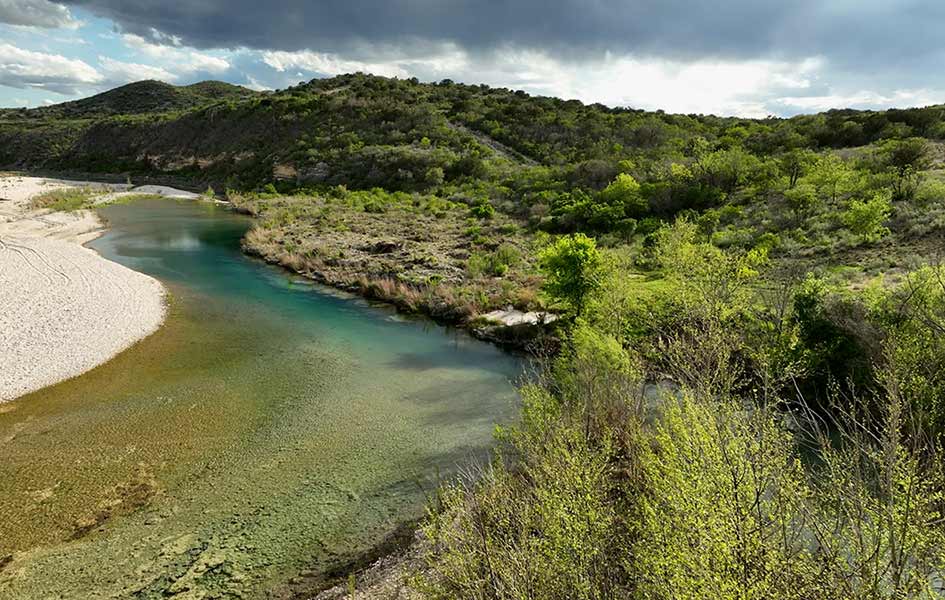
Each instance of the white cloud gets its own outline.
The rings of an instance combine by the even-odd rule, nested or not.
[[[485,71],[488,77],[498,80],[498,84],[586,102],[680,113],[708,113],[760,117],[770,114],[765,102],[771,95],[784,89],[808,89],[820,63],[813,58],[797,63],[772,61],[700,61],[688,63],[606,55],[600,61],[570,64],[558,62],[539,52],[503,52],[496,60],[492,73]]]
[[[247,75],[247,82],[242,85],[252,90],[257,91],[268,91],[273,89],[270,87],[266,86],[250,75]]]
[[[60,4],[51,2],[47,0],[0,0],[0,23],[4,23],[17,26],[52,28],[66,27],[77,28],[81,23],[75,20],[68,9]]]
[[[94,68],[81,60],[68,58],[60,55],[24,50],[8,44],[0,43],[0,85],[21,89],[40,88],[63,94],[73,94],[84,88],[101,83],[105,78]]]
[[[262,62],[281,73],[297,69],[308,73],[332,76],[360,71],[383,76],[404,78],[422,74],[425,78],[450,77],[457,71],[471,66],[470,56],[454,42],[413,44],[402,47],[383,45],[360,44],[350,50],[353,58],[346,58],[338,54],[308,50],[290,52],[286,51],[261,51]],[[302,72],[297,76],[305,76]]]
[[[810,88],[820,62],[812,58],[796,63],[766,60],[733,62],[717,61],[701,61],[685,63],[662,60],[607,56],[597,64],[562,65],[541,57],[527,58],[518,64],[529,64],[528,72],[518,78],[523,86],[542,86],[551,94],[584,101],[679,113],[701,113],[732,114],[749,117],[764,117],[771,113],[766,104],[770,97],[785,90],[804,90]]]
[[[926,89],[902,89],[887,94],[866,90],[843,94],[839,93],[822,95],[800,96],[790,96],[778,98],[775,102],[793,112],[817,112],[839,107],[844,107],[881,110],[890,108],[907,106],[912,107],[925,106],[940,103],[945,96],[945,92]]]
[[[677,62],[666,60],[604,54],[594,59],[566,62],[542,51],[507,47],[486,53],[470,54],[453,44],[446,43],[411,54],[402,49],[360,47],[357,52],[363,59],[351,60],[332,54],[309,51],[292,52],[264,51],[260,57],[265,64],[283,74],[298,69],[313,74],[332,75],[360,71],[381,75],[403,77],[416,76],[427,81],[446,77],[473,84],[482,83],[593,103],[686,113],[710,113],[762,117],[772,113],[768,100],[784,93],[803,95],[808,93],[824,66],[823,59],[812,57],[798,62],[765,60]]]
[[[394,62],[379,62],[375,63],[343,59],[334,54],[308,51],[289,52],[283,51],[264,51],[262,55],[262,61],[272,68],[280,72],[284,72],[290,69],[297,69],[331,76],[360,71],[390,77],[409,77],[409,72],[402,66]]]
[[[180,77],[184,77],[198,73],[220,74],[229,70],[231,65],[226,59],[208,54],[199,52],[194,49],[180,46],[177,38],[167,38],[168,44],[155,44],[138,35],[132,34],[122,34],[122,40],[125,46],[157,62]]]
[[[104,56],[100,56],[99,61],[102,71],[110,84],[117,85],[139,80],[152,79],[168,82],[173,82],[177,79],[176,75],[162,68],[141,64],[114,60]]]

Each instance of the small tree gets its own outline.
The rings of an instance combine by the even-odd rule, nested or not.
[[[594,240],[583,234],[578,233],[560,238],[553,244],[543,250],[539,256],[539,263],[545,278],[544,290],[555,300],[567,304],[577,317],[582,314],[589,293],[599,285],[598,276],[602,261]]]
[[[784,191],[784,196],[786,202],[794,214],[795,221],[800,222],[802,217],[808,214],[817,202],[817,192],[815,187],[808,183],[801,183]]]
[[[793,149],[783,155],[780,160],[782,170],[789,180],[789,187],[792,188],[798,183],[798,181],[816,161],[816,154],[809,149],[801,148]]]
[[[625,214],[629,216],[636,216],[645,213],[648,207],[646,199],[642,197],[640,184],[630,175],[626,173],[620,173],[601,193],[601,198],[606,204],[616,207],[622,207]]]
[[[889,217],[892,209],[888,193],[878,192],[868,200],[853,200],[846,211],[841,216],[841,220],[846,227],[863,241],[870,242],[878,240],[888,233],[888,229],[883,225]]]
[[[831,201],[835,201],[857,188],[857,173],[845,162],[838,155],[828,154],[820,158],[810,169],[805,179],[810,183],[815,186],[819,194],[826,197]]]
[[[909,138],[904,140],[891,140],[884,145],[883,152],[885,163],[895,174],[894,195],[896,200],[907,200],[912,198],[918,185],[920,171],[928,167],[930,162],[930,150],[927,141],[921,138]]]

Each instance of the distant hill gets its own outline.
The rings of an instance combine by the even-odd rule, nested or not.
[[[130,84],[89,98],[41,108],[0,110],[0,167],[156,175],[189,180],[200,186],[258,188],[270,183],[282,188],[344,185],[352,189],[377,187],[413,192],[453,185],[499,186],[492,195],[543,195],[548,198],[578,189],[594,192],[609,183],[628,160],[643,181],[666,181],[661,175],[671,162],[691,164],[700,153],[738,148],[762,160],[795,149],[847,148],[913,136],[937,140],[945,137],[942,106],[884,111],[837,110],[791,118],[752,119],[652,112],[534,96],[521,91],[444,82],[431,83],[354,74],[314,80],[285,90],[263,93],[220,82],[206,82],[180,87],[149,80]]]
[[[219,81],[207,81],[185,86],[177,86],[154,80],[146,80],[128,84],[84,99],[27,110],[19,112],[20,116],[30,118],[98,118],[119,115],[130,115],[188,110],[221,100],[247,98],[258,93],[243,87]],[[8,117],[14,116],[6,112]]]

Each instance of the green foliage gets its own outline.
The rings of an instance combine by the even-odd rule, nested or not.
[[[499,277],[503,276],[514,266],[521,261],[521,254],[515,246],[507,243],[503,243],[494,251],[490,253],[473,253],[467,261],[467,269],[471,276],[477,277],[483,274],[487,274]]]
[[[927,141],[921,138],[914,137],[901,140],[890,140],[883,144],[881,150],[885,164],[895,173],[894,200],[908,200],[914,195],[920,171],[928,167],[930,162],[930,149]]]
[[[940,204],[945,203],[945,182],[937,179],[926,179],[920,183],[914,196],[915,202],[921,207],[928,207],[933,204]]]
[[[471,216],[482,219],[491,219],[495,214],[495,208],[487,201],[482,201],[471,206],[469,211]]]
[[[696,165],[699,175],[704,182],[714,186],[729,194],[733,192],[739,187],[744,186],[751,182],[769,177],[763,170],[763,162],[740,147],[734,147],[729,149],[721,150],[707,154],[699,160]]]
[[[785,201],[793,212],[796,220],[800,220],[804,216],[808,215],[814,208],[817,204],[818,199],[817,190],[813,184],[807,183],[801,183],[784,191]]]
[[[724,251],[709,243],[700,242],[698,225],[680,218],[673,225],[660,230],[655,255],[667,278],[675,284],[674,291],[678,300],[686,304],[691,312],[705,316],[709,315],[724,319],[746,310],[750,300],[750,284],[759,274],[759,269],[768,262],[767,250],[762,247],[744,251]]]
[[[486,86],[440,85],[357,74],[317,80],[265,95],[213,81],[180,88],[150,81],[134,84],[82,101],[30,110],[0,111],[0,162],[47,168],[168,177],[218,189],[261,190],[269,183],[283,193],[300,186],[321,192],[342,184],[353,190],[381,189],[462,198],[477,217],[488,218],[492,210],[527,219],[543,230],[560,233],[582,232],[631,245],[652,231],[641,223],[734,206],[749,208],[741,224],[721,223],[713,234],[720,243],[741,245],[761,234],[796,227],[799,245],[827,245],[829,225],[821,214],[852,198],[889,186],[895,201],[912,199],[932,162],[927,141],[945,131],[940,108],[874,112],[840,111],[775,120],[653,113],[546,98]],[[794,220],[785,220],[775,211],[763,215],[761,207],[784,191]],[[926,232],[943,227],[937,218],[920,224],[915,214],[903,229]],[[817,190],[816,202],[811,202],[810,186]],[[830,148],[863,148],[833,153]]]
[[[630,175],[626,173],[620,173],[613,182],[608,185],[601,193],[601,199],[607,204],[611,206],[622,206],[624,214],[628,216],[636,216],[643,213],[647,208],[646,200],[642,198],[639,183]]]
[[[563,236],[539,253],[539,265],[545,276],[544,290],[556,301],[563,303],[578,316],[582,313],[589,293],[599,286],[598,277],[601,265],[601,258],[594,240],[582,234]]]
[[[848,208],[840,216],[842,223],[863,242],[873,242],[888,234],[889,230],[884,225],[893,210],[888,193],[876,192],[867,200],[854,199],[849,204]]]
[[[942,273],[924,269],[888,306],[909,306],[910,314],[888,310],[886,317],[895,336],[884,349],[891,359],[878,370],[876,395],[849,395],[825,431],[806,410],[780,412],[786,397],[760,397],[745,381],[758,382],[760,372],[739,371],[740,385],[691,387],[682,379],[645,403],[641,401],[641,379],[647,368],[614,325],[633,304],[612,294],[628,280],[602,281],[587,319],[579,319],[551,375],[523,388],[522,421],[499,433],[504,444],[491,467],[477,477],[442,489],[423,529],[428,542],[416,588],[429,598],[493,598],[808,599],[812,598],[914,600],[937,597],[938,577],[945,565],[945,478],[936,445],[926,443],[929,430],[912,400],[939,396],[945,299]],[[738,345],[738,330],[757,326],[752,320],[731,321],[716,345],[663,328],[655,335],[673,340],[668,373],[674,376],[709,363],[725,364],[750,347]],[[818,280],[807,279],[795,297],[804,338],[824,328],[830,291]],[[689,226],[682,223],[663,235],[679,239],[671,243],[695,254]],[[913,373],[923,359],[932,362],[917,378]],[[934,343],[917,342],[912,336],[932,336]]]
[[[870,356],[862,341],[837,318],[841,315],[855,315],[866,321],[862,307],[844,296],[834,293],[823,279],[808,275],[794,291],[791,299],[792,313],[791,320],[797,331],[797,344],[792,348],[793,358],[800,366],[800,383],[810,403],[818,404],[825,400],[817,396],[824,394],[832,382],[851,383],[855,388],[866,387],[871,375]]]
[[[816,154],[812,151],[808,149],[795,148],[783,154],[780,161],[782,169],[788,178],[790,188],[793,188],[801,177],[805,175],[812,165],[816,162],[817,158]]]
[[[734,403],[705,401],[685,394],[662,399],[659,420],[640,448],[640,459],[648,492],[641,495],[636,510],[637,538],[630,552],[640,581],[637,593],[645,598],[673,598],[697,600],[704,598],[737,599],[802,598],[815,568],[795,528],[801,519],[806,493],[800,460],[794,455],[791,435],[777,424],[775,415],[761,412],[748,416]]]
[[[440,509],[430,514],[423,533],[437,544],[435,551],[424,558],[434,564],[437,577],[420,579],[419,586],[427,598],[494,598],[597,599],[619,591],[620,549],[627,540],[611,498],[614,481],[607,450],[597,448],[576,429],[556,425],[561,410],[556,400],[539,387],[523,388],[523,417],[531,426],[509,433],[513,446],[526,458],[513,472],[497,461],[477,479],[442,489],[438,498]]]
[[[911,409],[921,421],[926,430],[945,436],[945,334],[945,269],[941,266],[929,266],[910,274],[904,283],[888,295],[886,311],[892,323],[889,347],[889,361],[893,368],[890,372],[892,379],[888,384],[893,386],[912,403]]]
[[[834,202],[855,190],[858,185],[858,176],[856,172],[851,166],[838,156],[834,154],[826,154],[816,161],[803,180],[814,186],[819,195]]]
[[[90,207],[94,202],[95,197],[103,194],[105,190],[86,187],[79,188],[73,187],[49,190],[31,198],[31,206],[35,208],[43,208],[57,211],[70,212]]]

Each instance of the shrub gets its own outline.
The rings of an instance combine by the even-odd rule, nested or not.
[[[945,182],[937,179],[926,179],[921,183],[916,191],[914,198],[915,202],[921,207],[927,207],[933,204],[945,202]]]
[[[876,241],[889,233],[888,229],[883,226],[890,216],[892,209],[888,193],[877,192],[869,200],[852,200],[847,209],[840,216],[842,223],[855,235],[862,241],[867,242]]]
[[[521,257],[517,248],[513,245],[504,243],[491,253],[487,254],[479,253],[473,253],[467,261],[467,270],[472,277],[477,277],[483,274],[488,274],[500,277],[505,275],[511,267],[520,261]]]
[[[90,207],[93,203],[95,197],[103,194],[106,190],[87,187],[72,187],[49,190],[31,198],[30,203],[33,208],[40,208],[58,211],[70,212]]]
[[[470,207],[470,215],[480,219],[489,219],[493,217],[495,213],[495,209],[486,199]]]
[[[793,211],[796,221],[800,221],[802,217],[808,215],[815,206],[818,198],[816,189],[812,184],[806,183],[800,183],[794,187],[784,191],[785,200],[789,208]]]
[[[646,200],[642,197],[639,183],[630,175],[626,173],[620,173],[601,193],[601,198],[607,205],[623,207],[623,213],[629,216],[636,216],[645,212],[648,207]]]

